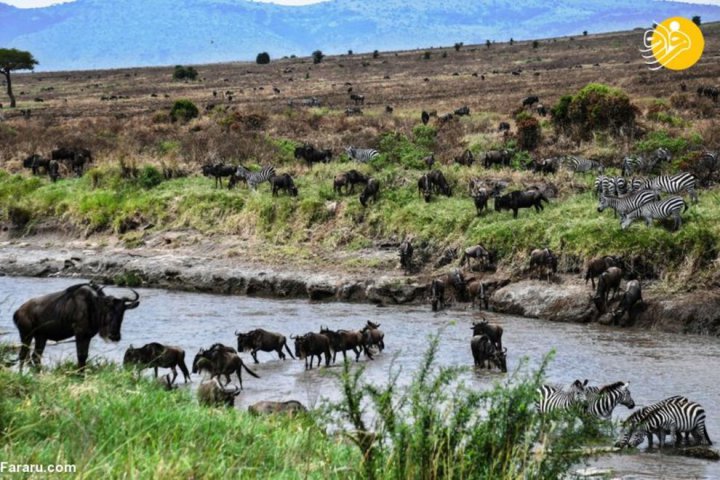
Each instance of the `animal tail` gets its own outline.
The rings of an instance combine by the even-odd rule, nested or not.
[[[295,359],[295,358],[288,345],[287,346],[287,341],[284,341],[284,346],[287,352],[291,357],[291,358]]]
[[[713,445],[713,444],[707,432],[707,428],[703,428],[703,432],[705,440],[707,443],[707,445]]]
[[[250,375],[251,375],[256,378],[260,378],[261,377],[247,367],[243,361],[242,366]]]

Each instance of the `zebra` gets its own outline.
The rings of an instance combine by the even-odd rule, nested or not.
[[[585,390],[588,380],[583,383],[576,379],[571,386],[569,391],[565,391],[549,385],[543,385],[537,389],[540,399],[535,401],[535,406],[538,413],[543,414],[556,410],[569,410],[579,406],[583,406],[587,401]]]
[[[574,171],[583,173],[591,171],[596,170],[603,174],[604,168],[600,163],[596,161],[583,158],[581,157],[569,156],[564,159],[565,164],[568,168]]]
[[[664,447],[666,432],[674,436],[676,445],[681,444],[681,433],[691,434],[698,444],[713,445],[706,430],[705,421],[706,416],[704,408],[696,402],[689,401],[686,397],[676,396],[645,408],[643,414],[635,416],[631,422],[626,421],[624,434],[618,442],[620,446],[629,445],[635,447],[641,443],[647,435],[649,443],[652,447],[652,433],[658,436],[660,449]]]
[[[602,212],[607,208],[613,208],[616,214],[624,215],[633,210],[635,210],[650,202],[660,200],[660,196],[657,192],[650,190],[641,190],[622,197],[603,195],[600,196],[598,206],[597,208],[598,212]]]
[[[362,163],[366,163],[376,158],[379,154],[378,150],[372,149],[358,149],[354,147],[350,146],[345,149],[346,153],[348,157]]]
[[[659,163],[664,162],[668,162],[672,159],[670,152],[664,148],[658,148],[650,157],[646,158],[641,155],[631,156],[627,156],[623,159],[622,166],[622,176],[632,175],[635,172],[643,172],[648,173],[652,172]]]
[[[666,193],[676,194],[687,191],[694,203],[698,203],[698,197],[695,189],[697,185],[697,178],[691,173],[684,172],[673,175],[663,175],[655,177],[651,179],[646,179],[642,184],[642,188],[665,192]]]
[[[597,195],[613,195],[615,196],[627,193],[627,182],[622,176],[609,176],[601,175],[595,178],[594,189]]]
[[[629,383],[620,381],[600,387],[594,386],[589,386],[585,388],[588,403],[587,412],[594,416],[603,419],[609,419],[615,407],[619,404],[625,405],[627,408],[632,409],[636,406],[629,389]]]
[[[660,201],[655,201],[647,203],[638,208],[627,213],[621,217],[621,228],[624,230],[628,228],[636,218],[644,218],[647,226],[649,227],[653,219],[663,219],[671,217],[674,219],[674,229],[677,230],[682,224],[681,213],[687,210],[687,205],[681,196],[671,196],[664,200]]]
[[[649,445],[652,446],[652,432],[632,431],[634,426],[638,424],[646,417],[656,410],[671,402],[686,403],[690,400],[682,396],[676,395],[642,408],[637,409],[626,418],[622,423],[623,430],[617,440],[615,446],[620,447],[631,445],[636,446],[640,444],[647,435]]]
[[[259,172],[252,172],[241,165],[238,165],[235,175],[239,178],[246,181],[249,187],[256,191],[258,185],[269,180],[275,175],[275,170],[273,166],[263,166]]]

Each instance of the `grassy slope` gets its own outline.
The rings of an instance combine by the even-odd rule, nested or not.
[[[358,465],[358,456],[353,447],[329,437],[309,419],[283,417],[257,418],[236,410],[210,409],[198,406],[187,391],[166,392],[148,380],[137,381],[128,373],[104,367],[83,379],[55,372],[38,375],[21,375],[0,369],[0,384],[3,394],[0,400],[0,454],[3,459],[17,463],[44,464],[76,464],[78,478],[120,478],[128,475],[133,478],[175,479],[180,478],[336,478],[349,475],[348,465]]]

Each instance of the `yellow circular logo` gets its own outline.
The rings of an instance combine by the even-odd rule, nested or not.
[[[689,19],[682,17],[671,17],[656,25],[654,29],[645,32],[644,41],[645,49],[642,50],[646,62],[653,71],[664,67],[671,70],[683,70],[691,67],[701,58],[704,48],[704,40],[703,35],[699,27]]]

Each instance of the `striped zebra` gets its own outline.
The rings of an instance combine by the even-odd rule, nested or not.
[[[568,391],[547,385],[542,385],[537,391],[539,398],[534,404],[538,413],[543,414],[556,410],[568,410],[585,405],[587,400],[585,390],[588,380],[583,383],[578,380],[575,380]]]
[[[348,157],[354,160],[362,163],[366,163],[372,160],[378,156],[379,152],[374,149],[360,149],[350,146],[345,149],[346,153]]]
[[[587,412],[594,416],[603,419],[609,419],[615,407],[619,404],[623,405],[630,409],[635,408],[635,403],[631,395],[628,383],[620,381],[600,387],[594,386],[589,386],[585,388],[588,403]]]
[[[263,166],[259,172],[253,172],[239,164],[236,171],[236,175],[238,178],[246,181],[249,187],[256,191],[258,185],[269,180],[275,175],[275,170],[273,166]]]
[[[649,227],[653,219],[664,219],[672,217],[674,221],[674,229],[676,230],[682,225],[681,213],[687,210],[687,205],[681,196],[673,196],[661,201],[655,201],[647,203],[638,208],[627,213],[621,217],[621,227],[623,230],[628,228],[636,218],[644,218],[646,225]]]
[[[692,436],[698,444],[712,445],[705,424],[706,413],[703,407],[699,404],[681,396],[675,396],[643,409],[641,413],[637,412],[624,422],[624,432],[616,445],[621,446],[629,445],[636,448],[647,436],[649,445],[652,446],[652,434],[658,435],[660,449],[664,447],[667,432],[674,437],[676,445],[680,445],[682,441],[681,434],[684,433]]]
[[[625,176],[631,175],[635,172],[640,172],[649,173],[653,171],[660,162],[669,162],[671,159],[671,154],[666,148],[658,148],[650,157],[646,158],[641,155],[627,156],[623,159],[622,166],[622,175]]]
[[[596,170],[600,172],[600,173],[604,172],[604,167],[600,163],[596,161],[574,156],[567,156],[564,160],[565,165],[570,169],[576,172],[584,173],[589,171]]]
[[[672,194],[678,194],[686,190],[696,204],[699,199],[695,190],[698,182],[696,177],[692,173],[683,172],[673,175],[662,175],[649,179],[645,179],[642,184],[641,188],[654,190]]]
[[[616,214],[624,215],[650,202],[660,200],[660,196],[657,192],[650,190],[641,190],[622,197],[605,195],[600,196],[597,210],[602,213],[606,208],[610,208],[614,209]]]
[[[595,178],[594,189],[596,194],[608,196],[608,195],[617,196],[626,194],[628,190],[628,185],[626,179],[620,176],[609,176],[601,175]]]

